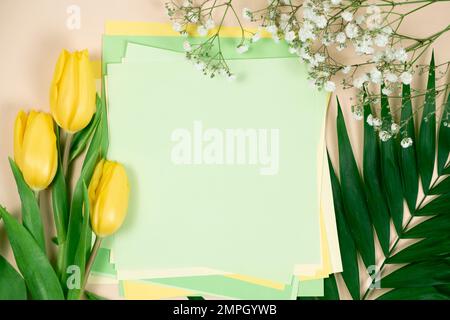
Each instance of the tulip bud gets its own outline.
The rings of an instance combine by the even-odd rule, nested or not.
[[[48,187],[55,176],[58,164],[57,146],[52,117],[46,113],[32,111],[27,115],[24,111],[20,111],[16,119],[14,133],[14,158],[17,165],[21,171],[27,184],[35,191],[39,191]]]
[[[96,94],[95,81],[90,60],[89,59],[89,54],[87,50],[70,53],[64,49],[60,56],[56,66],[50,92],[50,98],[51,112],[57,124],[69,133],[74,133],[81,130],[87,126],[95,112],[95,104]]]
[[[127,213],[129,194],[129,181],[124,167],[119,163],[105,160],[101,160],[96,167],[90,183],[88,191],[90,203],[91,221],[91,225],[93,230],[98,237],[105,237],[114,233],[119,229],[123,222]]]

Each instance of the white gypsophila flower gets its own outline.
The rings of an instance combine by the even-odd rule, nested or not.
[[[370,5],[368,8],[367,6],[366,13],[370,15],[371,14],[377,14],[381,13],[381,11],[379,7],[375,5]]]
[[[290,19],[290,15],[286,14],[287,13],[282,13],[280,16],[280,20],[285,22],[289,20]]]
[[[325,61],[325,56],[319,53],[317,53],[314,55],[314,59],[319,63],[321,63]]]
[[[378,29],[381,25],[382,21],[381,11],[379,7],[374,5],[372,5],[368,7],[366,11],[368,15],[366,22],[367,28],[370,30]]]
[[[272,35],[277,33],[278,29],[277,26],[272,24],[272,25],[267,26],[266,28],[267,32],[271,33]]]
[[[383,54],[382,59],[387,62],[391,62],[393,61],[395,57],[394,56],[394,51],[390,48],[388,48],[384,50]]]
[[[186,0],[184,1],[183,2],[182,7],[187,8],[189,8],[192,4],[192,0]]]
[[[363,74],[363,75],[359,77],[354,79],[353,84],[353,86],[359,89],[361,89],[363,86],[369,79],[367,75],[368,74]]]
[[[374,126],[374,118],[372,114],[369,114],[366,120],[366,122],[367,122],[369,126]]]
[[[242,13],[242,15],[244,19],[251,20],[253,15],[251,10],[247,8],[243,8]]]
[[[344,44],[338,44],[340,45],[336,46],[336,50],[339,52],[343,51],[346,47],[346,45]]]
[[[346,66],[344,67],[343,67],[341,71],[342,71],[343,74],[348,74],[350,72],[351,68],[351,66]]]
[[[321,42],[322,42],[323,45],[328,46],[332,44],[333,42],[331,35],[328,33],[324,35]]]
[[[172,26],[174,31],[179,32],[183,31],[183,27],[182,24],[178,23],[179,22],[174,22]]]
[[[298,33],[300,41],[305,42],[310,39],[313,40],[317,39],[316,38],[316,36],[313,31],[314,27],[313,26],[309,21],[305,21],[300,29]]]
[[[408,58],[408,56],[406,50],[403,48],[399,48],[394,52],[394,56],[395,60],[397,60],[401,62],[406,62]]]
[[[314,21],[316,25],[319,29],[321,29],[325,28],[327,24],[327,20],[325,16],[321,15],[319,16],[317,16]]]
[[[237,53],[242,54],[248,51],[249,49],[248,45],[241,44],[243,45],[239,45],[236,49]]]
[[[303,18],[306,20],[314,21],[316,15],[313,10],[309,7],[305,7],[303,11]]]
[[[183,48],[186,52],[190,52],[192,50],[192,46],[191,45],[188,41],[184,41],[183,44]]]
[[[408,137],[401,139],[401,144],[402,148],[406,148],[405,149],[410,147],[411,145],[412,147],[413,142],[412,138]]]
[[[288,50],[290,54],[294,54],[298,53],[297,48],[290,46],[289,46]]]
[[[389,140],[392,136],[388,131],[383,130],[379,132],[379,137],[381,141],[385,142]]]
[[[358,16],[355,19],[355,23],[358,25],[362,25],[364,23],[365,19],[366,18],[362,15]]]
[[[202,71],[205,69],[205,64],[203,62],[199,61],[200,62],[196,62],[194,65],[197,70]]]
[[[213,29],[214,27],[215,29],[215,23],[213,19],[208,19],[205,24],[205,27],[209,30]]]
[[[399,132],[400,128],[400,126],[398,124],[394,123],[392,123],[391,126],[391,132],[395,134]]]
[[[382,59],[384,55],[383,52],[379,51],[375,52],[372,56],[371,61],[375,63],[377,63]]]
[[[331,0],[331,4],[336,6],[340,4],[341,2],[341,0]]]
[[[273,34],[272,37],[272,38],[275,43],[279,43],[280,41],[280,39],[278,35],[277,34]]]
[[[285,5],[290,5],[291,4],[291,0],[280,0],[281,3]]]
[[[372,123],[373,121],[373,126],[379,128],[377,127],[381,127],[383,123],[381,119],[374,117]]]
[[[261,33],[259,32],[257,32],[252,36],[251,41],[254,43],[260,40],[261,38]]]
[[[391,27],[387,26],[383,28],[382,31],[384,33],[388,35],[391,35],[393,31]]]
[[[229,73],[228,75],[227,73],[227,80],[231,82],[236,80],[236,75],[234,74]]]
[[[392,90],[390,88],[386,87],[385,86],[382,90],[382,94],[386,95],[390,95],[392,92]]]
[[[378,33],[380,34],[377,34],[374,40],[375,44],[379,47],[383,48],[384,47],[388,44],[389,40],[389,36],[383,33]]]
[[[206,36],[208,34],[208,30],[205,26],[201,25],[199,27],[198,25],[197,32],[200,36]]]
[[[370,73],[370,78],[371,82],[375,83],[376,84],[380,84],[382,81],[382,72],[380,71],[376,68],[374,68]]]
[[[408,85],[412,82],[412,74],[409,72],[406,71],[404,72],[400,75],[400,79],[403,84]]]
[[[336,90],[336,86],[334,82],[332,81],[326,81],[324,85],[324,89],[329,92],[334,92]]]
[[[357,26],[355,24],[351,23],[349,23],[345,28],[345,32],[347,37],[351,39],[352,39],[358,36],[359,31]]]
[[[291,30],[292,31],[287,32],[285,35],[285,40],[289,43],[291,43],[294,39],[295,41],[296,35],[296,33],[295,32]]]
[[[358,121],[362,120],[364,118],[363,111],[362,109],[357,109],[352,112],[352,114],[354,119]]]
[[[370,36],[368,35],[364,35],[363,37],[359,39],[354,42],[355,52],[358,54],[371,54],[375,51],[374,50],[372,46],[373,42]]]
[[[306,61],[310,61],[312,59],[311,55],[307,52],[305,48],[301,48],[299,54],[299,55],[302,59]]]
[[[395,74],[391,72],[387,72],[385,75],[385,80],[388,82],[394,83],[397,82],[398,78],[399,77]]]
[[[348,11],[345,11],[341,13],[341,16],[344,21],[349,22],[353,20],[353,15],[352,13]]]
[[[344,32],[339,32],[336,36],[336,42],[342,44],[346,42],[346,36]]]

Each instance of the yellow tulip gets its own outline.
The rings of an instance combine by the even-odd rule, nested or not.
[[[91,226],[96,235],[102,238],[110,235],[116,232],[121,226],[125,218],[127,213],[129,194],[129,184],[127,175],[124,167],[119,163],[105,160],[101,160],[97,165],[90,183],[88,191],[91,211]]]
[[[35,191],[39,191],[47,188],[52,181],[56,173],[58,162],[56,139],[52,118],[49,114],[40,112],[32,111],[27,115],[24,111],[20,111],[16,118],[14,134],[14,158],[17,165],[21,171],[27,184]]]
[[[95,112],[95,104],[96,94],[95,81],[90,60],[89,59],[89,54],[87,50],[70,53],[64,49],[60,56],[56,66],[50,92],[50,98],[51,112],[57,124],[68,132],[73,133],[81,130],[87,126]]]

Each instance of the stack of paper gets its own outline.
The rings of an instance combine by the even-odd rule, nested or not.
[[[104,243],[94,266],[95,281],[119,281],[122,296],[128,299],[157,299],[196,296],[242,299],[294,299],[298,296],[320,296],[323,292],[323,279],[332,273],[341,271],[341,266],[324,143],[324,126],[328,97],[325,93],[312,90],[307,81],[307,70],[284,46],[264,38],[243,55],[236,53],[238,29],[228,28],[223,31],[228,37],[221,38],[221,48],[237,78],[233,83],[222,77],[209,79],[187,62],[182,51],[185,39],[173,32],[168,24],[110,22],[103,43],[103,72],[110,130],[109,158],[123,162],[132,181],[129,214],[123,228],[111,239]]]

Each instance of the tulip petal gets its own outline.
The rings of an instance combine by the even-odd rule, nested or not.
[[[56,137],[54,132],[53,123],[50,115],[43,113],[31,112],[28,117],[26,130],[23,138],[22,159],[21,170],[28,185],[35,190],[41,190],[46,188],[52,181],[56,172],[57,166],[57,156]]]
[[[21,110],[18,114],[16,118],[14,130],[14,159],[18,166],[21,168],[22,158],[23,138],[25,131],[27,120],[27,114],[23,111]]]
[[[77,53],[78,79],[78,103],[75,107],[74,114],[70,122],[71,131],[76,132],[86,127],[89,123],[95,111],[96,103],[96,92],[94,75],[93,74],[91,62],[89,60],[89,55],[87,50]]]
[[[123,222],[127,213],[129,193],[129,184],[126,172],[122,165],[114,162],[106,161],[103,170],[104,175],[102,177],[98,190],[98,196],[94,204],[93,211],[91,217],[91,224],[94,231],[98,236],[103,237],[113,234],[119,229]]]

